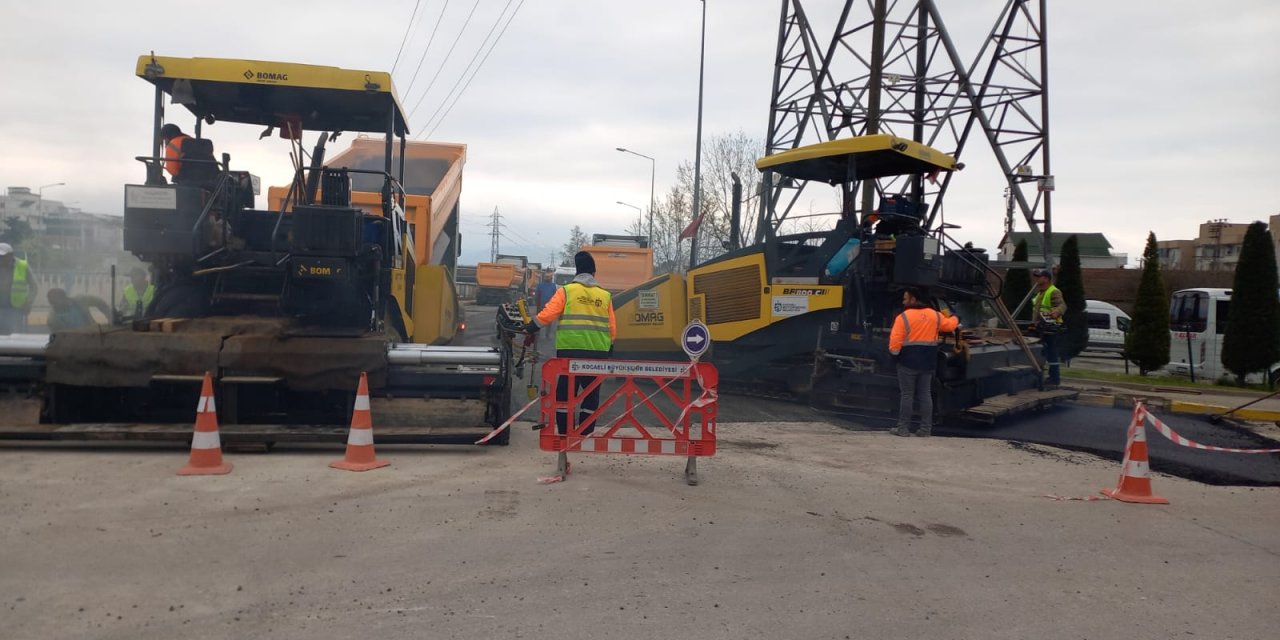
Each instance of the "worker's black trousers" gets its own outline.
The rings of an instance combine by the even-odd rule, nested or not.
[[[582,425],[599,406],[600,386],[579,399],[578,412],[577,424]],[[585,350],[563,350],[557,350],[557,357],[564,358],[597,359],[608,359],[608,352]],[[569,399],[569,377],[559,377],[556,384],[555,400],[563,402]],[[595,382],[598,376],[578,375],[574,377],[574,386],[575,398],[584,389]],[[563,434],[567,433],[568,415],[568,409],[557,409],[556,416],[557,434]],[[582,431],[583,435],[592,434],[598,421]]]

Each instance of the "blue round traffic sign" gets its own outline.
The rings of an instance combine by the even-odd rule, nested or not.
[[[683,331],[681,340],[682,346],[687,355],[692,359],[696,359],[706,352],[710,345],[710,336],[708,328],[701,321],[695,320],[687,325]]]

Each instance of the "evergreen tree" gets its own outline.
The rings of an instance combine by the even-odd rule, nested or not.
[[[1138,366],[1140,375],[1145,375],[1166,365],[1170,358],[1169,304],[1161,276],[1156,238],[1153,232],[1149,234],[1143,256],[1143,270],[1137,294],[1136,304],[1129,331],[1126,336],[1126,357]]]
[[[1065,361],[1069,361],[1086,348],[1089,337],[1082,269],[1077,236],[1072,235],[1064,242],[1061,253],[1060,269],[1056,285],[1062,292],[1067,308],[1064,318],[1065,330],[1060,348],[1060,357]]]
[[[1247,374],[1266,370],[1280,358],[1280,298],[1276,295],[1280,287],[1274,250],[1266,223],[1254,222],[1247,229],[1234,276],[1231,303],[1223,342],[1222,362],[1226,369],[1234,373],[1242,385]]]
[[[1024,268],[1010,268],[1006,274],[1001,294],[1001,298],[1010,313],[1014,312],[1032,287],[1029,270]],[[1012,258],[1013,262],[1026,262],[1028,258],[1028,248],[1025,240],[1020,240],[1016,246]],[[1030,317],[1028,305],[1018,319],[1026,319]]]

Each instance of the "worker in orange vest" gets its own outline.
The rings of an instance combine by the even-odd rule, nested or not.
[[[895,319],[890,336],[890,352],[895,358],[900,391],[900,404],[897,426],[890,432],[899,436],[909,436],[914,403],[919,409],[920,425],[915,435],[925,437],[930,436],[933,422],[932,384],[936,366],[940,334],[958,330],[959,320],[948,312],[941,312],[927,305],[921,291],[909,288],[903,291],[903,312]]]
[[[164,143],[164,169],[175,179],[181,171],[182,144],[189,138],[177,125],[171,123],[164,125],[161,129],[161,136]]]

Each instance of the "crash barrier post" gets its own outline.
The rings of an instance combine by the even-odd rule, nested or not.
[[[223,460],[220,442],[211,374],[205,371],[202,385],[201,394],[198,402],[190,455],[188,464],[177,471],[177,475],[183,476],[198,475],[223,475],[231,472],[232,464]]]
[[[540,449],[558,453],[557,475],[543,480],[547,482],[563,481],[570,472],[568,452],[687,456],[686,483],[697,485],[696,457],[713,456],[716,450],[717,399],[718,373],[713,364],[698,362],[672,362],[551,358],[542,367]],[[587,395],[600,389],[606,380],[618,380],[618,387],[606,395],[602,392],[598,408],[579,420],[579,407]],[[556,384],[561,377],[567,380],[567,399],[556,400]],[[635,413],[642,408],[647,409],[657,423],[642,424]],[[565,414],[566,433],[558,433],[556,413]],[[656,386],[656,390],[647,393],[639,384],[646,381]],[[620,409],[621,414],[613,418],[605,418],[606,413]]]
[[[1180,446],[1207,451],[1227,453],[1256,454],[1280,454],[1280,448],[1250,449],[1220,447],[1201,444],[1184,437],[1149,412],[1143,402],[1136,401],[1133,414],[1119,484],[1115,489],[1102,489],[1103,494],[1119,501],[1154,504],[1169,504],[1167,499],[1153,495],[1151,491],[1145,429],[1147,423],[1172,442]]]
[[[388,466],[391,462],[377,459],[375,454],[367,377],[366,372],[361,372],[349,432],[344,459],[330,463],[331,468],[350,471],[365,471]]]

